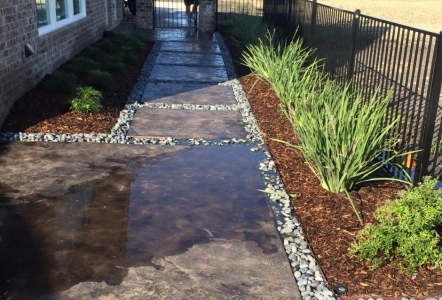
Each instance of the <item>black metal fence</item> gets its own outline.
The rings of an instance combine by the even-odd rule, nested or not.
[[[197,28],[198,14],[198,5],[195,9],[195,13],[193,13],[190,19],[186,12],[186,7],[183,0],[153,0],[154,10],[154,20],[155,28]],[[191,5],[190,10],[191,11],[193,10],[194,4],[198,0],[189,0]]]
[[[442,99],[441,94],[442,72],[442,32],[439,34],[364,15],[358,10],[354,12],[325,5],[309,0],[264,0],[263,15],[265,20],[282,29],[288,36],[297,30],[303,35],[306,45],[316,49],[316,55],[324,59],[324,69],[336,79],[344,83],[351,80],[352,84],[362,90],[367,100],[377,91],[379,96],[385,97],[389,93],[393,93],[386,122],[399,117],[398,135],[403,147],[408,150],[421,150],[420,152],[409,157],[403,162],[409,169],[416,183],[425,175],[440,175],[442,158]]]
[[[216,0],[216,22],[218,28],[226,20],[230,18],[236,14],[244,14],[256,16],[262,16],[263,8],[263,0]]]

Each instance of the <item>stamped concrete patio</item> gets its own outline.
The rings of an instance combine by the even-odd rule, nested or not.
[[[250,151],[255,145],[200,146],[142,145],[90,143],[7,142],[0,144],[0,222],[1,252],[0,297],[16,299],[301,299],[266,195],[258,190],[265,189],[257,163],[265,154]],[[216,85],[228,79],[216,40],[212,37],[187,32],[151,31],[145,35],[163,43],[140,102],[195,105],[233,105],[235,101],[231,87]],[[135,115],[127,137],[171,137],[179,139],[245,139],[246,132],[238,111],[158,108],[140,105]]]

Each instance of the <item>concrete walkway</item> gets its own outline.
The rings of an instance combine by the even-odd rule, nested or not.
[[[144,34],[162,44],[128,133],[128,138],[172,138],[187,141],[191,139],[204,140],[208,146],[80,143],[9,142],[0,144],[0,204],[1,270],[0,297],[18,299],[295,299],[301,298],[279,235],[267,196],[258,190],[265,189],[257,163],[265,156],[261,151],[253,152],[254,143],[243,143],[220,146],[214,141],[246,139],[247,135],[231,87],[217,84],[228,80],[218,43],[213,35],[205,36],[189,31],[151,31]]]

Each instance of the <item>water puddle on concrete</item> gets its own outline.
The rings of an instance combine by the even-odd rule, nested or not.
[[[44,294],[65,290],[81,282],[90,281],[104,281],[110,285],[119,285],[127,274],[127,268],[137,266],[152,266],[161,271],[151,260],[187,252],[193,245],[209,243],[214,239],[253,241],[262,251],[263,256],[281,251],[279,239],[273,225],[273,218],[264,194],[256,190],[264,188],[249,146],[187,147],[89,144],[27,143],[13,143],[0,146],[1,167],[5,171],[0,174],[0,298],[34,299]]]

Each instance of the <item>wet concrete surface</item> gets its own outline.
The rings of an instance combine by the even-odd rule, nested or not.
[[[199,147],[128,145],[84,143],[23,143],[0,143],[0,209],[1,265],[0,297],[18,299],[85,299],[300,299],[265,195],[257,190],[263,188],[256,162],[248,146]]]
[[[115,27],[112,31],[118,34],[123,34],[121,35],[129,36],[135,31],[136,27],[136,22],[130,21],[121,21],[119,25]]]
[[[158,109],[139,107],[136,112],[132,123],[128,132],[128,136],[140,138],[172,137],[176,139],[207,139],[205,140],[234,138],[241,139],[246,138],[246,134],[240,113],[238,111],[226,110],[192,110],[170,109]]]
[[[223,67],[224,63],[223,59],[221,55],[213,54],[186,53],[162,52],[160,52],[156,60],[156,64],[162,64],[185,65],[208,66],[214,66]]]
[[[189,82],[193,82],[197,81],[202,82],[213,82],[218,83],[223,82],[228,80],[227,74],[224,68],[212,68],[192,66],[178,66],[158,65],[154,65],[150,75],[150,80],[178,81]]]
[[[219,47],[217,43],[202,42],[198,43],[192,42],[185,42],[165,41],[167,42],[163,42],[160,51],[166,51],[189,52],[200,52],[208,54],[211,53],[221,53]]]
[[[182,29],[184,28],[176,29],[141,29],[137,28],[135,31],[145,36],[148,40],[155,41],[184,41],[207,42],[216,42],[216,39],[213,33],[205,33],[193,30],[195,28],[189,29]]]
[[[151,82],[147,84],[140,101],[141,102],[177,104],[211,105],[232,105],[237,103],[234,96],[232,88],[228,86],[195,84],[187,83],[182,84],[174,83]]]

